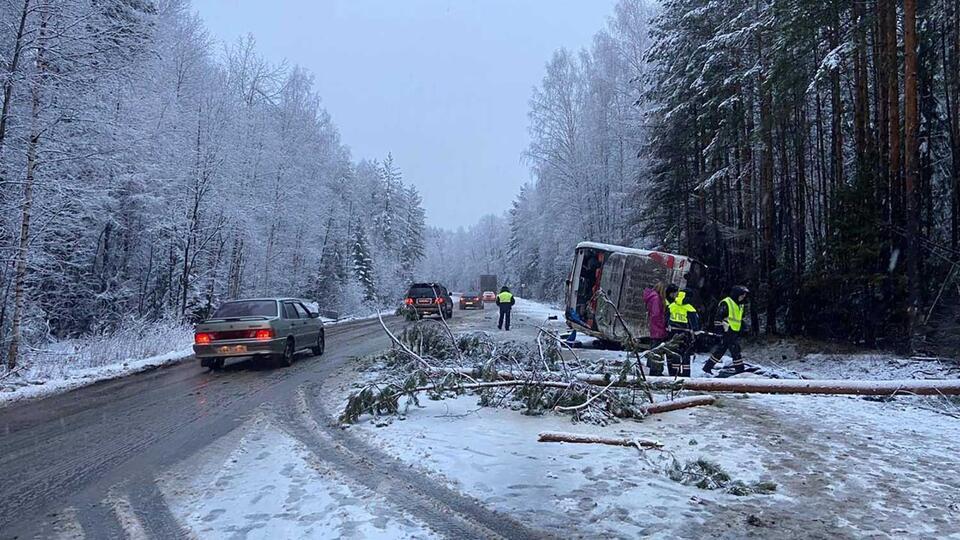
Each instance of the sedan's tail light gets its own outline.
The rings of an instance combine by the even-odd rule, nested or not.
[[[258,340],[268,340],[274,338],[274,333],[272,329],[260,329],[256,331],[254,338]]]
[[[207,333],[201,332],[195,334],[195,344],[201,345],[210,344],[213,338],[212,333]]]

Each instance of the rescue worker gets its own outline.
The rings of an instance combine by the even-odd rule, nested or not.
[[[498,329],[504,329],[504,325],[506,331],[510,331],[511,313],[512,307],[515,303],[515,298],[507,286],[503,286],[496,298],[496,305],[499,306],[499,310]]]
[[[722,326],[722,334],[720,342],[711,349],[711,356],[702,367],[704,372],[710,374],[715,366],[720,363],[725,352],[729,351],[733,361],[733,374],[745,372],[741,351],[740,340],[745,303],[749,294],[749,289],[741,284],[731,287],[730,294],[719,302],[714,318],[715,324]]]
[[[680,290],[676,284],[670,284],[666,290],[667,306],[669,314],[669,332],[671,340],[679,335],[684,337],[679,342],[680,350],[668,366],[668,371],[671,376],[691,377],[691,362],[692,350],[695,343],[695,333],[700,329],[699,322],[699,317],[695,307],[685,301],[686,292]]]

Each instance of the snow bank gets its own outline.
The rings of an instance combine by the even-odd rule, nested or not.
[[[819,353],[803,351],[798,345],[789,341],[782,341],[757,345],[747,344],[744,353],[746,361],[789,373],[800,374],[806,378],[827,379],[889,380],[894,379],[955,379],[960,377],[960,358],[928,358],[918,359],[882,352],[832,353]]]
[[[384,310],[376,313],[365,315],[354,315],[342,317],[335,319],[321,317],[321,320],[327,325],[336,325],[354,321],[372,320],[381,316],[385,317],[394,315],[396,310]]]
[[[14,373],[0,376],[0,406],[16,401],[44,397],[101,381],[116,378],[178,362],[192,355],[193,327],[172,321],[145,322],[136,320],[122,327],[112,334],[53,342],[40,349],[27,349],[21,362],[22,368]]]

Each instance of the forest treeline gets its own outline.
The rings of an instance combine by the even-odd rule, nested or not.
[[[256,295],[295,295],[318,299],[327,309],[354,312],[362,305],[396,301],[424,252],[424,212],[416,188],[404,183],[393,158],[355,162],[321,104],[310,75],[301,68],[268,62],[257,53],[252,37],[225,46],[212,40],[186,0],[1,0],[0,11],[0,76],[2,104],[0,135],[0,356],[11,368],[19,356],[46,341],[110,331],[127,320],[171,317],[187,321],[201,317],[223,299]]]
[[[960,344],[960,51],[960,3],[955,0],[666,0],[659,3],[623,0],[590,47],[576,54],[560,49],[547,64],[546,75],[530,101],[531,145],[528,153],[535,180],[523,188],[508,216],[514,280],[534,284],[538,296],[559,299],[575,242],[586,239],[690,254],[710,266],[714,293],[735,282],[752,288],[752,327],[757,331],[837,339],[879,346],[944,346]]]

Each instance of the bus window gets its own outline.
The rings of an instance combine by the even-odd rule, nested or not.
[[[575,311],[578,318],[585,322],[588,327],[595,329],[596,293],[600,285],[602,274],[604,258],[604,252],[587,248],[584,252],[579,274],[579,279],[577,285],[576,307]]]

